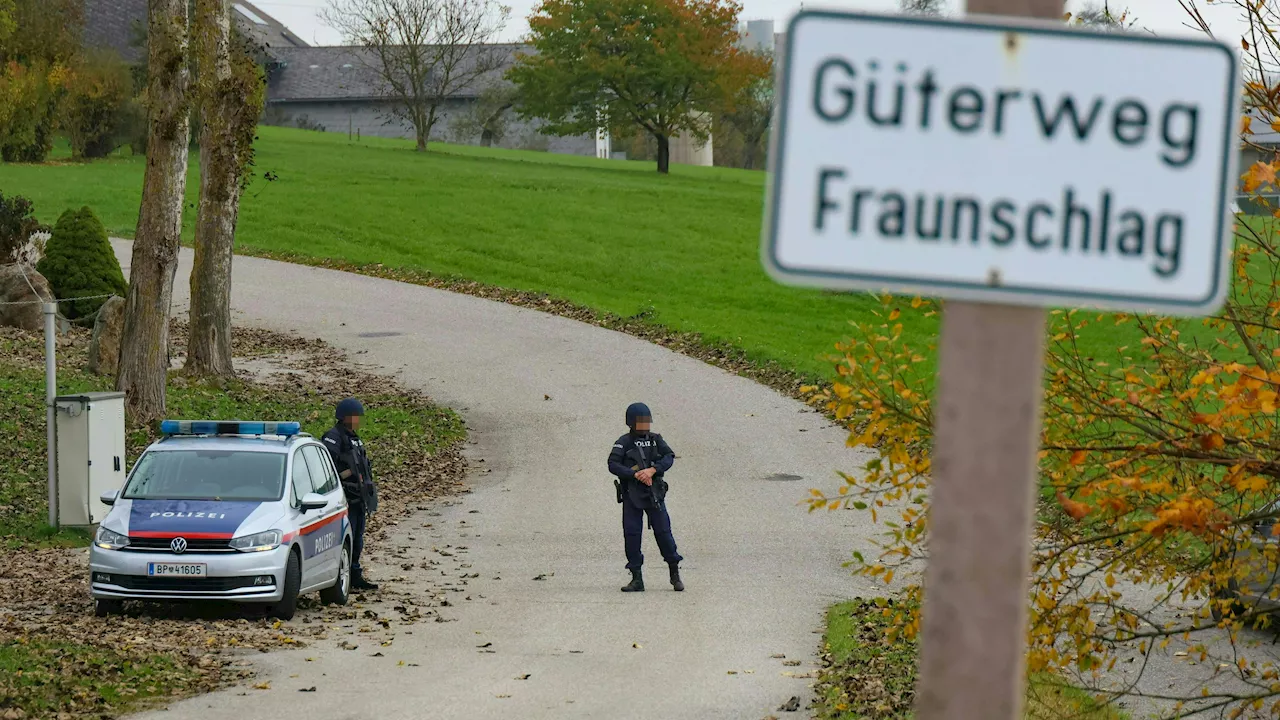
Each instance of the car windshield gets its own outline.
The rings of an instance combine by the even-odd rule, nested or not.
[[[205,499],[235,501],[259,501],[278,500],[283,496],[286,456],[279,453],[217,450],[167,450],[147,452],[138,461],[123,493],[125,499]]]

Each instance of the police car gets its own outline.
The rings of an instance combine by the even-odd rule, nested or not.
[[[100,497],[111,509],[98,528],[90,555],[91,590],[99,617],[120,611],[123,600],[222,600],[266,604],[273,617],[291,619],[299,594],[318,591],[324,603],[346,604],[350,585],[352,539],[346,501],[337,472],[326,449],[295,422],[165,421],[160,425],[163,436],[139,457],[121,490],[108,491]]]

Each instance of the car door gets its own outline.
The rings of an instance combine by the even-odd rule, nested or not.
[[[346,507],[336,474],[327,458],[327,450],[318,445],[308,444],[300,450],[308,466],[313,492],[325,497],[327,504],[320,512],[312,514],[305,529],[308,540],[304,542],[304,547],[309,545],[320,561],[318,581],[331,579],[337,572],[342,543],[342,512]]]
[[[302,448],[297,448],[293,453],[291,460],[291,494],[290,498],[291,510],[294,526],[298,528],[302,559],[302,578],[301,587],[305,589],[313,586],[322,578],[324,558],[317,556],[314,533],[312,527],[321,517],[324,510],[314,510],[304,513],[301,506],[301,501],[304,496],[314,491],[313,481]]]

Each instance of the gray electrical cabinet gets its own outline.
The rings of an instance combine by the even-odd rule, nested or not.
[[[124,392],[91,392],[56,397],[57,491],[58,523],[62,526],[88,526],[100,523],[110,508],[100,501],[101,494],[112,489],[121,489],[125,479],[125,445]]]

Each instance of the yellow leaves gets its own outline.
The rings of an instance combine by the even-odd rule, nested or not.
[[[891,322],[896,321],[901,315],[901,310],[894,308],[896,309],[892,310],[888,317],[888,321]]]
[[[1250,116],[1246,115],[1241,118],[1241,128],[1240,135],[1245,136],[1252,134],[1251,124],[1253,119]]]
[[[1087,454],[1085,450],[1076,450],[1071,455],[1068,462],[1070,466],[1076,466],[1080,465],[1085,461]]]
[[[1266,478],[1257,475],[1237,478],[1233,483],[1234,488],[1242,493],[1259,492],[1266,490],[1269,484]],[[1280,528],[1280,525],[1275,526]]]

